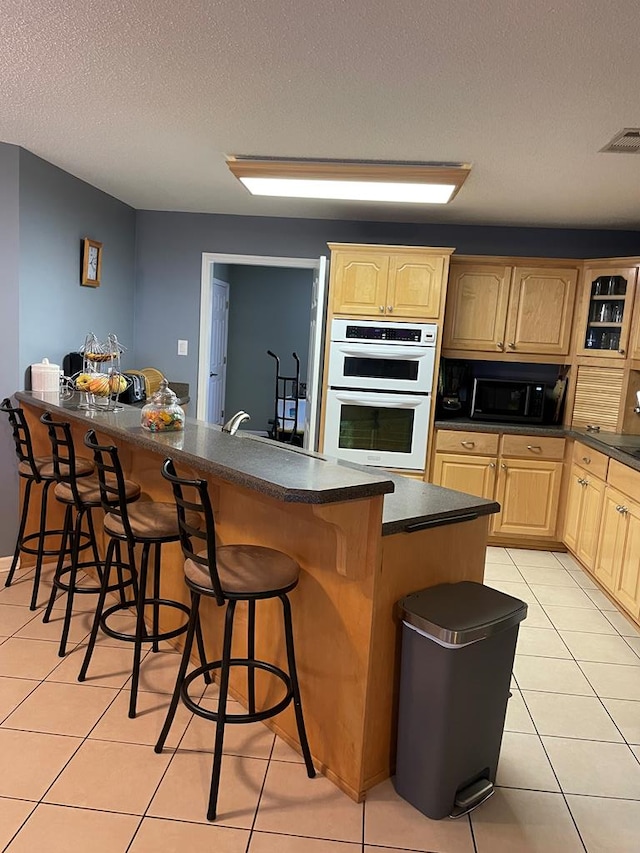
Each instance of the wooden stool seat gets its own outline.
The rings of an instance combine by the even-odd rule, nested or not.
[[[52,456],[46,457],[34,457],[34,463],[39,475],[42,479],[56,479],[54,467],[54,461]],[[75,469],[75,477],[82,477],[88,476],[93,473],[94,467],[90,460],[84,459],[76,459]],[[30,466],[26,463],[20,463],[18,469],[20,474],[29,476],[30,472]],[[64,466],[61,466],[63,473],[68,473],[64,470]]]
[[[132,533],[136,540],[145,541],[177,541],[179,537],[178,523],[174,504],[154,501],[144,501],[128,509],[128,518]],[[111,536],[125,539],[126,535],[122,519],[120,516],[110,513],[105,516],[104,523],[104,529]],[[196,514],[190,513],[190,523],[197,524],[199,519]]]
[[[101,500],[100,489],[98,480],[93,479],[82,480],[77,483],[77,492],[82,502],[86,506],[97,507],[101,506]],[[56,485],[54,492],[56,499],[63,503],[73,504],[75,500],[72,489],[69,483],[65,482],[61,482]],[[140,496],[141,490],[140,486],[133,481],[125,480],[124,483],[127,499],[131,501],[135,500]]]
[[[289,589],[298,582],[300,571],[300,565],[289,556],[277,550],[261,546],[239,544],[236,545],[219,546],[216,550],[217,569],[223,593],[227,595],[260,595],[270,592],[276,594],[281,590]],[[211,594],[212,588],[211,575],[206,561],[207,551],[202,551],[196,556],[204,562],[197,562],[193,559],[186,559],[184,566],[185,575],[192,584]]]

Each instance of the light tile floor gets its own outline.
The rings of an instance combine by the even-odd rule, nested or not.
[[[126,853],[200,853],[397,853],[408,850],[435,853],[628,853],[640,851],[640,632],[614,607],[569,555],[490,547],[487,554],[486,583],[529,602],[529,616],[521,627],[495,795],[467,819],[430,821],[397,796],[390,779],[370,791],[365,804],[355,804],[323,777],[308,781],[300,757],[259,724],[228,729],[217,824],[207,824],[204,814],[211,767],[212,725],[180,708],[165,753],[156,756],[151,747],[162,724],[179,657],[170,651],[145,657],[136,721],[127,718],[130,653],[113,640],[101,640],[85,685],[75,681],[91,620],[86,608],[74,615],[71,642],[77,644],[63,661],[56,656],[62,612],[47,626],[26,607],[32,583],[27,571],[9,589],[0,586],[0,849],[16,853]]]

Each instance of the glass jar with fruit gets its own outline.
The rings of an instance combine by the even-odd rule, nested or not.
[[[151,397],[148,403],[141,409],[141,423],[142,427],[152,432],[165,432],[183,430],[185,419],[184,409],[178,404],[176,394],[169,388],[167,380],[163,378],[158,389]]]

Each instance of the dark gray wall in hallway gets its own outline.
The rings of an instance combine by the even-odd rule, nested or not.
[[[295,376],[295,363],[291,355],[295,351],[300,359],[301,380],[306,381],[307,359],[309,340],[310,310],[313,273],[312,269],[296,269],[244,266],[230,266],[229,324],[225,418],[241,409],[250,413],[251,421],[243,426],[262,431],[268,429],[268,419],[273,418],[275,389],[275,361],[267,355],[268,348],[281,358],[281,373]]]
[[[497,227],[293,219],[137,211],[136,292],[136,361],[140,366],[153,365],[164,371],[172,380],[189,382],[193,391],[197,386],[199,311],[202,251],[248,255],[313,258],[329,254],[327,242],[359,242],[454,247],[458,253],[581,258],[640,254],[640,232]],[[189,339],[189,357],[177,357],[177,338]]]
[[[10,395],[21,387],[19,371],[19,147],[0,143],[0,317],[2,321],[2,333],[0,337],[0,399]],[[17,528],[17,509],[18,481],[15,452],[6,416],[2,414],[0,422],[0,531],[0,557],[12,554]]]
[[[63,354],[81,347],[86,332],[93,331],[101,340],[110,332],[115,332],[123,344],[133,350],[135,227],[135,211],[129,206],[21,148],[20,160],[20,368],[23,372],[28,365],[45,357],[60,364]],[[102,284],[97,288],[80,286],[81,241],[86,235],[103,243]]]

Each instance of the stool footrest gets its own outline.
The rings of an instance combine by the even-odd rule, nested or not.
[[[293,698],[293,693],[291,681],[289,674],[273,664],[263,661],[245,658],[232,658],[228,661],[230,667],[238,666],[255,669],[260,669],[270,673],[280,679],[286,687],[286,695],[280,702],[268,708],[253,713],[239,714],[225,714],[225,722],[231,724],[243,724],[263,721],[279,714],[290,704]],[[181,698],[183,702],[194,714],[213,721],[218,721],[218,712],[205,709],[192,699],[188,693],[188,687],[194,680],[208,672],[221,668],[222,660],[218,660],[192,670],[184,679],[181,686]]]
[[[100,626],[107,635],[113,638],[128,642],[135,642],[135,634],[120,632],[115,630],[107,625],[107,620],[113,613],[138,607],[138,603],[134,600],[114,605],[103,611],[100,621]],[[142,643],[172,639],[186,632],[188,627],[188,621],[177,628],[156,634],[150,633],[148,627],[145,627],[145,631],[141,639]],[[157,605],[174,608],[189,616],[189,607],[181,603],[164,599],[144,599],[144,605]],[[114,590],[120,590],[121,586],[115,586]],[[130,580],[123,585],[131,585]]]
[[[66,532],[61,529],[56,529],[52,530],[47,530],[42,533],[38,532],[32,533],[25,536],[20,540],[19,546],[21,551],[28,554],[36,555],[40,553],[39,548],[26,545],[25,543],[34,540],[38,541],[42,538],[46,541],[47,537],[56,536],[61,538]],[[59,556],[61,548],[56,548],[42,549],[43,556]],[[91,543],[87,532],[82,532],[81,536],[84,540],[79,547],[80,551],[89,547]],[[71,548],[66,548],[64,553],[71,554]]]

